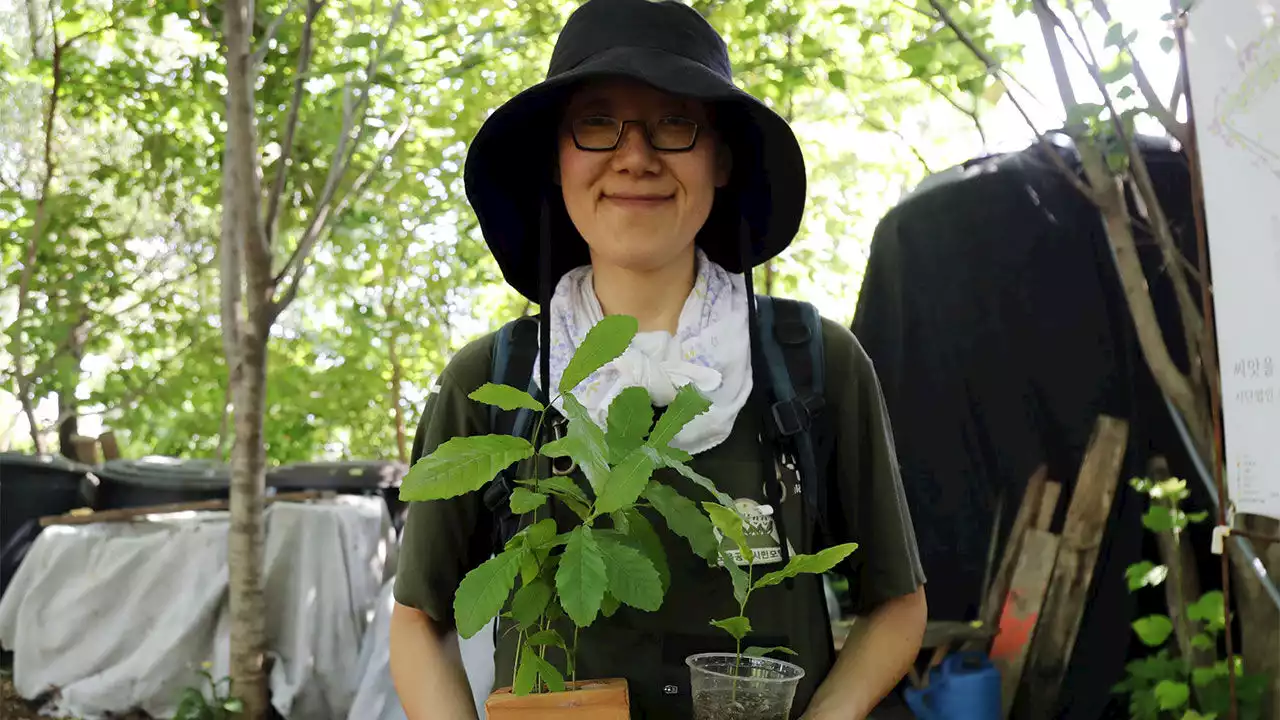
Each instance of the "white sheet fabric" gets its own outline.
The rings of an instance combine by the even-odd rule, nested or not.
[[[215,679],[228,675],[229,617],[227,602],[227,516],[223,513],[168,515],[154,522],[49,527],[39,536],[0,602],[0,645],[14,652],[14,685],[28,699],[57,688],[53,712],[91,720],[137,708],[155,717],[171,716],[183,687],[199,685],[198,669],[208,661]],[[395,539],[385,503],[379,498],[343,497],[311,504],[277,503],[265,511],[264,579],[267,605],[268,650],[276,658],[270,679],[273,704],[284,717],[345,720],[356,696],[360,644],[373,614]]]

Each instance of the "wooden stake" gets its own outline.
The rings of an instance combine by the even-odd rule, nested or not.
[[[1037,518],[1034,524],[1035,529],[1046,531],[1050,531],[1057,508],[1062,488],[1060,483],[1050,481],[1045,483]]]
[[[1071,497],[1056,562],[1039,623],[1031,647],[1017,707],[1017,717],[1036,718],[1052,717],[1073,649],[1089,593],[1092,577],[1114,497],[1128,441],[1128,423],[1105,415],[1099,417],[1087,447]]]
[[[1012,709],[1052,575],[1059,547],[1059,537],[1043,530],[1032,528],[1027,531],[1000,620],[1000,630],[991,649],[990,657],[1001,674],[1003,717],[1008,717]]]
[[[993,578],[987,595],[980,610],[980,620],[986,627],[995,628],[1001,612],[1026,531],[1031,526],[1040,510],[1047,478],[1047,466],[1041,464],[1028,480],[1019,509],[1011,529],[999,567]]]

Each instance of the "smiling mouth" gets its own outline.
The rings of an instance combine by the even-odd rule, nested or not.
[[[641,208],[648,207],[655,207],[673,199],[675,195],[642,195],[620,194],[606,194],[601,197],[607,201],[624,206]]]

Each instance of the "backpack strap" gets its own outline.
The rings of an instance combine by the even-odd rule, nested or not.
[[[757,295],[762,350],[768,371],[772,401],[768,414],[774,439],[784,454],[783,461],[796,463],[806,505],[824,533],[828,528],[822,510],[826,508],[825,471],[829,437],[826,431],[824,349],[820,314],[814,305],[796,300]]]
[[[538,350],[538,321],[536,317],[525,316],[509,322],[498,331],[495,340],[489,381],[524,389],[537,397],[542,394],[535,386],[533,372]],[[495,554],[502,551],[507,543],[518,531],[519,518],[510,512],[509,501],[514,486],[512,474],[515,469],[507,469],[498,474],[483,491],[482,498],[493,519],[493,549]],[[491,433],[527,438],[532,429],[534,412],[526,408],[506,411],[496,406],[488,406]]]

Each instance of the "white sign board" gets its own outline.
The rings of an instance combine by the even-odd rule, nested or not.
[[[1280,0],[1199,0],[1190,14],[1188,30],[1188,59],[1202,169],[1223,393],[1223,415],[1228,491],[1236,512],[1280,517]]]

